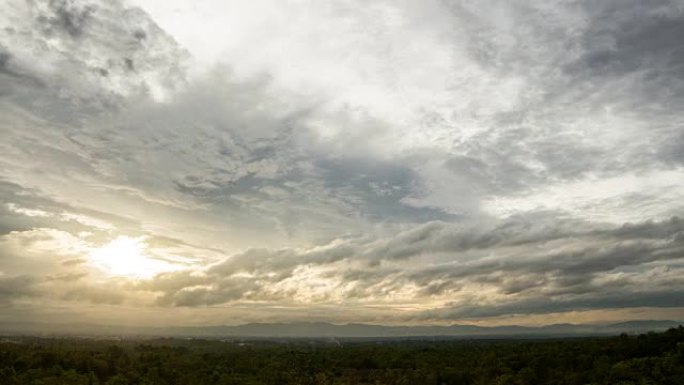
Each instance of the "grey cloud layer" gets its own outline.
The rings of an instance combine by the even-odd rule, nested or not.
[[[345,100],[354,93],[333,81],[335,92],[283,88],[277,63],[268,64],[259,76],[248,78],[230,72],[241,63],[221,63],[198,75],[188,76],[189,54],[141,10],[116,1],[11,1],[0,23],[0,305],[42,301],[164,307],[250,306],[267,310],[278,306],[322,312],[327,306],[354,309],[409,307],[402,320],[443,320],[611,308],[681,306],[684,242],[684,155],[682,45],[684,3],[677,1],[434,2],[387,2],[356,16],[352,1],[333,2],[350,21],[378,20],[374,29],[354,31],[352,44],[341,38],[339,48],[370,55],[347,69],[367,77],[370,91],[384,93],[400,118],[387,115],[382,100]],[[155,259],[179,261],[179,269],[150,279],[95,278],[87,253],[120,235],[145,236]],[[444,51],[427,58],[447,62],[433,66],[413,60],[412,39]],[[259,41],[240,60],[259,64]],[[394,9],[399,21],[386,17]],[[622,226],[625,216],[637,220]]]
[[[504,79],[514,78],[522,81],[523,89],[510,110],[496,111],[486,120],[478,133],[469,140],[455,147],[462,155],[449,160],[449,169],[486,191],[501,195],[567,180],[575,180],[591,175],[609,176],[629,172],[668,169],[676,162],[682,131],[679,109],[684,101],[684,87],[680,67],[682,48],[676,36],[683,17],[681,1],[652,2],[558,2],[545,6],[532,2],[526,4],[491,2],[506,11],[490,15],[477,6],[466,6],[454,1],[455,14],[468,15],[467,27],[478,39],[471,39],[472,50],[483,66]]]
[[[679,306],[682,288],[681,276],[684,251],[684,220],[673,218],[662,222],[650,222],[613,227],[573,222],[550,226],[533,222],[512,221],[494,226],[471,228],[436,222],[381,240],[348,240],[309,250],[282,249],[274,251],[255,249],[235,255],[201,272],[181,272],[162,275],[144,285],[144,289],[163,293],[159,303],[180,306],[197,306],[253,300],[276,301],[296,297],[310,289],[286,285],[308,269],[317,270],[316,276],[331,283],[310,306],[331,302],[342,306],[346,303],[383,301],[387,293],[397,289],[402,303],[436,300],[443,302],[444,309],[429,310],[413,316],[426,319],[481,317],[508,314],[548,313],[584,309],[649,306]]]

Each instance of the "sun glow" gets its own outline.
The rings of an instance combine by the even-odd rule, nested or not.
[[[147,244],[144,237],[137,237],[119,236],[110,242],[100,247],[94,249],[89,253],[89,258],[92,265],[109,275],[140,279],[149,278],[161,272],[176,270],[176,266],[165,261],[150,257],[147,253]]]

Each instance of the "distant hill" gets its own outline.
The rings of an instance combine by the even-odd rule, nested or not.
[[[485,327],[470,325],[432,326],[389,326],[353,323],[349,324],[314,323],[255,323],[233,326],[177,327],[144,327],[109,325],[74,324],[22,323],[0,323],[0,334],[95,336],[171,336],[175,337],[234,338],[399,338],[422,337],[467,338],[525,338],[610,335],[624,333],[642,333],[650,331],[659,331],[684,324],[682,321],[650,320],[652,321],[631,321],[602,325],[572,324],[558,324],[536,327],[531,327],[511,325],[507,326]]]

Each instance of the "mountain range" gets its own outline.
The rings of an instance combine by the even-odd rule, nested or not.
[[[684,321],[656,320],[641,320],[599,325],[591,324],[555,324],[543,326],[519,326],[515,325],[486,327],[482,326],[456,324],[448,326],[391,326],[355,323],[345,324],[337,324],[317,322],[285,323],[252,323],[234,326],[152,327],[125,326],[119,325],[21,323],[0,323],[0,335],[41,335],[54,336],[58,335],[79,336],[108,336],[151,337],[155,336],[209,338],[401,338],[424,337],[465,338],[526,338],[613,335],[624,333],[630,334],[664,330],[684,324]]]

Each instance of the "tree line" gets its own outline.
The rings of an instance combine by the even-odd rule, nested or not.
[[[159,339],[113,341],[67,338],[0,338],[0,385],[193,385],[197,384],[322,385],[404,384],[409,385],[469,385],[510,384],[617,385],[684,385],[684,328],[680,326],[661,333],[651,333],[632,336],[624,334],[615,337],[536,340],[346,340],[341,343],[320,340],[242,341]]]

